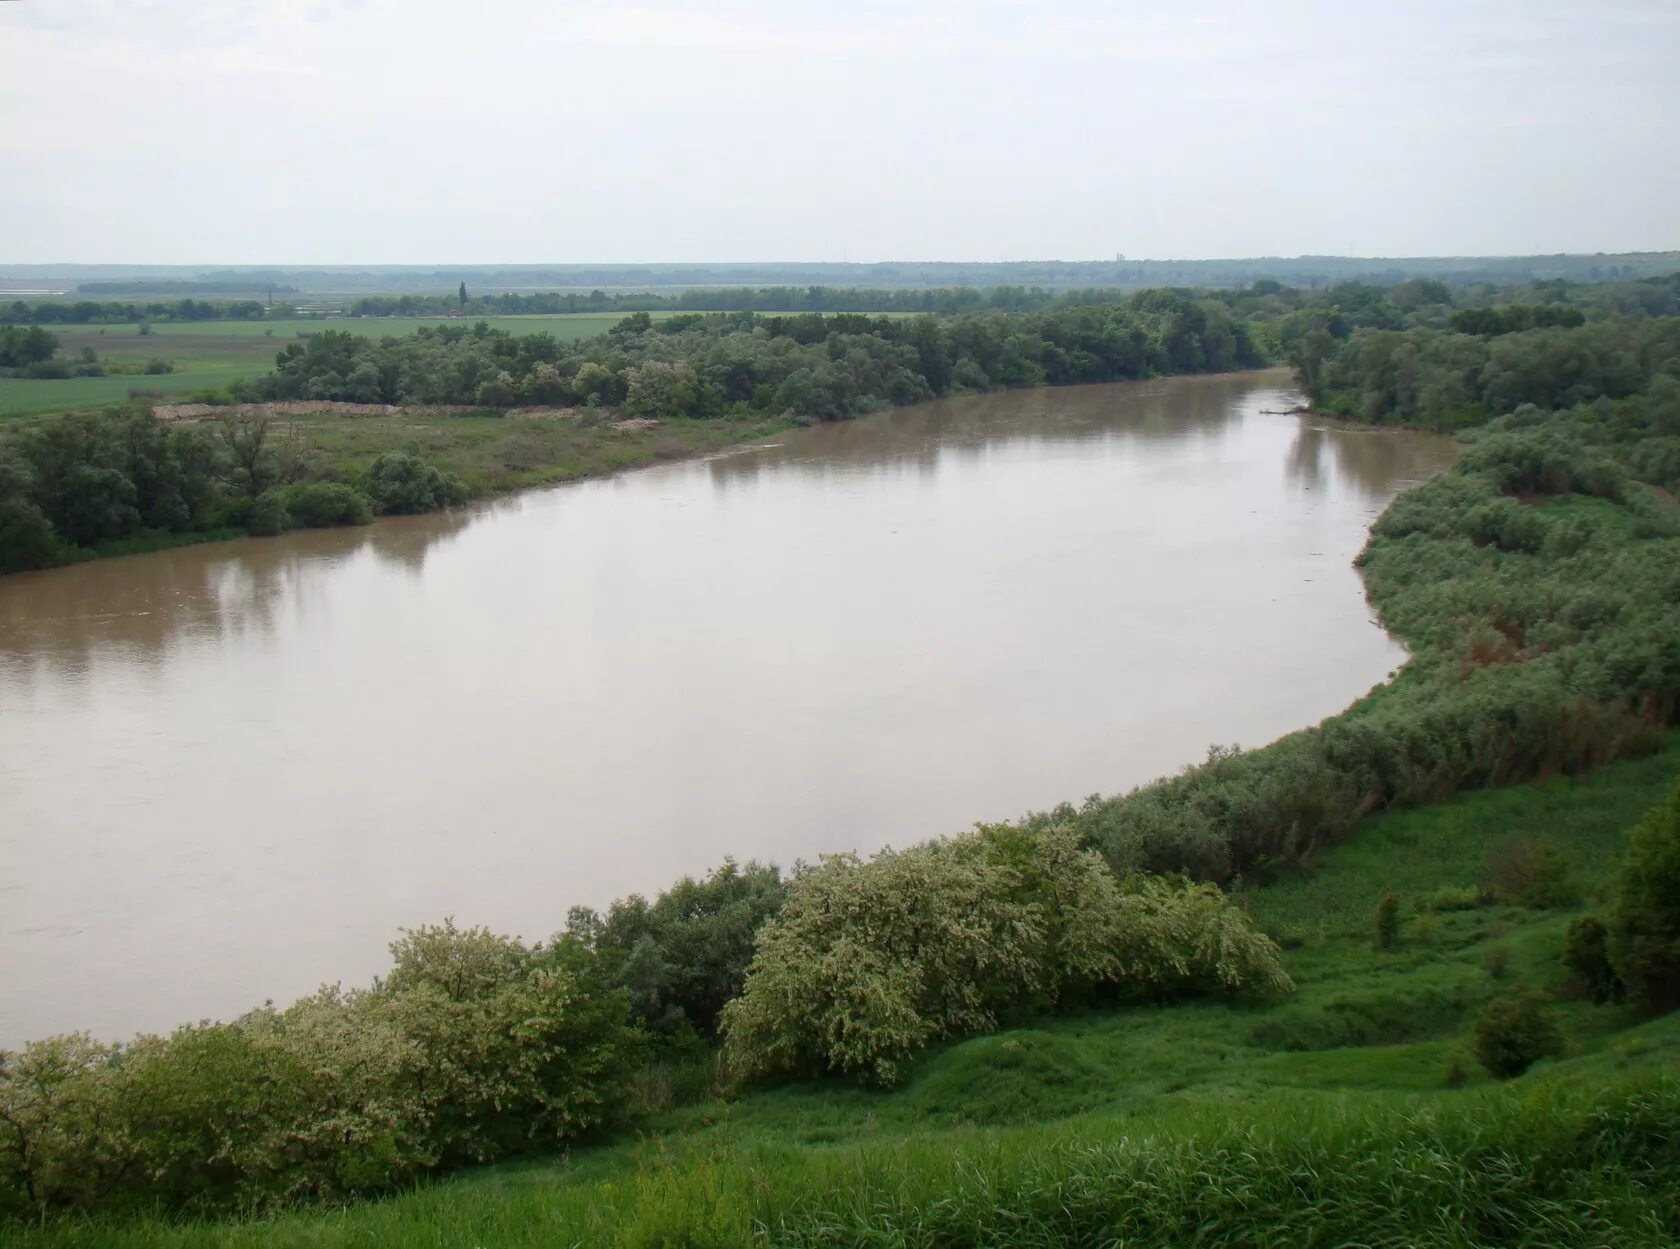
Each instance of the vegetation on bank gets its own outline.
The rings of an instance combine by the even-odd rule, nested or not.
[[[1503,789],[1365,821],[1356,839],[1323,853],[1313,869],[1239,895],[1254,924],[1278,938],[1297,990],[1288,996],[1109,1005],[939,1047],[909,1065],[895,1088],[808,1081],[715,1101],[710,1048],[679,1036],[646,1042],[613,1098],[638,1127],[635,1137],[484,1170],[343,1211],[283,1213],[248,1223],[182,1221],[156,1210],[14,1228],[0,1238],[17,1245],[569,1244],[988,1245],[1106,1243],[1124,1231],[1144,1244],[1177,1244],[1198,1233],[1206,1244],[1509,1243],[1516,1228],[1534,1245],[1664,1245],[1680,1234],[1680,1214],[1669,1199],[1680,1147],[1668,1126],[1679,1111],[1680,1015],[1647,1020],[1629,1003],[1594,1003],[1560,961],[1568,930],[1612,878],[1624,831],[1664,797],[1680,767],[1680,737],[1654,756],[1614,765],[1585,779]],[[492,938],[441,929],[399,947],[400,965],[426,967],[429,987],[397,974],[373,993],[467,999],[529,959]],[[1493,1004],[1535,992],[1563,1048],[1503,1085],[1477,1062],[1477,1022]],[[1534,829],[1559,848],[1577,902],[1540,909],[1517,904],[1494,885],[1513,840]],[[744,895],[739,871],[724,889],[686,881],[659,931],[672,937],[681,910],[706,949]],[[1400,896],[1400,936],[1389,951],[1373,949],[1369,916],[1387,891]],[[540,958],[580,955],[565,937]],[[507,1064],[512,1042],[484,1060]]]

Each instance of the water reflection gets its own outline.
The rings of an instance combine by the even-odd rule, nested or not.
[[[943,461],[973,463],[1001,448],[1053,444],[1142,444],[1216,438],[1245,418],[1240,400],[1255,393],[1256,374],[1163,380],[1126,386],[1098,385],[951,397],[855,421],[814,426],[764,449],[722,454],[708,461],[710,473],[720,487],[784,471],[821,476],[864,470],[878,471],[914,468],[931,475]]]
[[[278,538],[207,544],[12,577],[0,581],[0,676],[27,678],[36,664],[47,664],[57,673],[87,672],[92,655],[103,651],[144,662],[178,646],[216,642],[252,642],[273,634],[277,616],[284,611],[307,611],[325,600],[333,570],[359,559],[419,576],[433,547],[463,530],[488,509],[465,509],[350,528],[297,531]],[[5,684],[0,683],[0,708],[4,707]]]

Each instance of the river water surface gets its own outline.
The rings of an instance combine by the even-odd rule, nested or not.
[[[870,851],[1136,784],[1202,758],[1211,742],[1256,745],[1337,711],[1397,666],[1404,654],[1373,622],[1351,561],[1389,497],[1447,464],[1451,445],[1426,435],[1340,431],[1292,414],[1283,375],[1274,373],[959,398],[785,436],[775,445],[548,490],[442,515],[194,548],[0,579],[0,1045],[78,1028],[111,1038],[296,997],[323,981],[367,982],[399,927],[453,917],[538,939],[562,925],[567,908],[659,887],[732,855],[788,863],[838,849]]]

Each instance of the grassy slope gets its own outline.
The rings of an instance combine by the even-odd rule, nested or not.
[[[330,328],[373,338],[409,334],[421,326],[463,323],[439,318],[331,318],[254,322],[156,323],[144,337],[131,325],[46,327],[60,338],[60,355],[76,360],[84,347],[92,347],[102,361],[143,364],[154,358],[168,359],[178,371],[170,374],[39,381],[0,378],[0,418],[47,414],[121,402],[133,391],[171,395],[224,386],[237,379],[254,377],[271,370],[275,354],[300,336]],[[623,314],[582,313],[488,318],[491,327],[517,334],[546,332],[566,341],[602,334],[623,318]]]
[[[970,1039],[925,1058],[902,1089],[881,1093],[834,1084],[795,1087],[662,1112],[629,1138],[572,1154],[483,1170],[378,1203],[236,1226],[154,1224],[107,1230],[93,1224],[17,1243],[145,1245],[739,1245],[941,1245],[1134,1244],[1675,1244],[1680,1211],[1662,1186],[1680,1160],[1671,1121],[1680,1111],[1680,1016],[1641,1024],[1622,1010],[1560,1000],[1552,1009],[1570,1052],[1507,1086],[1490,1085],[1468,1054],[1469,1028],[1484,1002],[1518,984],[1555,988],[1563,928],[1572,914],[1501,907],[1421,915],[1417,902],[1440,887],[1479,884],[1491,854],[1525,832],[1551,837],[1569,857],[1589,906],[1628,825],[1662,797],[1680,769],[1680,734],[1659,754],[1586,778],[1472,794],[1436,807],[1374,818],[1305,874],[1251,892],[1256,920],[1285,940],[1298,994],[1274,1005],[1212,1003],[1096,1011]],[[1369,913],[1387,889],[1402,893],[1406,917],[1399,948],[1379,955],[1370,946]],[[1611,1100],[1635,1127],[1608,1129],[1593,1106]],[[1497,979],[1487,958],[1497,948],[1509,961]]]
[[[570,480],[716,450],[754,440],[788,428],[787,423],[732,420],[665,420],[648,427],[607,422],[589,426],[570,419],[530,419],[493,416],[431,416],[403,413],[393,417],[347,419],[331,416],[287,418],[305,444],[304,458],[318,470],[329,468],[352,479],[382,452],[414,443],[429,462],[462,478],[476,495]]]

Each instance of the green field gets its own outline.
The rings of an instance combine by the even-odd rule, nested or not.
[[[323,330],[341,330],[371,337],[406,335],[423,326],[464,323],[441,318],[333,318],[250,322],[153,323],[145,336],[133,325],[46,327],[60,338],[60,354],[74,361],[88,347],[105,363],[142,365],[155,358],[168,360],[177,371],[167,374],[45,380],[0,378],[0,418],[39,415],[94,407],[123,401],[136,393],[172,397],[206,389],[218,389],[236,380],[258,376],[272,369],[275,356],[287,343]],[[622,319],[622,314],[582,313],[488,318],[491,327],[516,334],[549,333],[568,341],[602,334]],[[656,319],[672,314],[654,313]]]
[[[831,1246],[1179,1245],[1669,1245],[1680,1221],[1659,1177],[1672,1162],[1680,1015],[1641,1024],[1623,1007],[1595,1006],[1559,993],[1562,932],[1610,872],[1623,830],[1662,798],[1680,769],[1680,734],[1659,755],[1613,766],[1589,778],[1475,793],[1434,807],[1372,818],[1306,874],[1248,892],[1255,919],[1283,941],[1298,993],[1274,1004],[1208,1001],[1045,1019],[946,1046],[921,1060],[901,1089],[884,1093],[832,1081],[660,1110],[669,1088],[653,1078],[643,1092],[652,1112],[631,1135],[566,1154],[473,1171],[380,1202],[241,1223],[77,1224],[2,1238],[19,1245],[206,1246],[496,1245]],[[1544,834],[1565,852],[1584,903],[1562,911],[1493,906],[1433,913],[1421,903],[1438,889],[1480,884],[1495,853],[1521,834]],[[1509,1084],[1491,1082],[1471,1056],[1470,1029],[1483,1005],[1518,985],[1547,989],[1568,1051]],[[1401,892],[1404,921],[1396,948],[1375,951],[1368,917],[1387,889]]]

